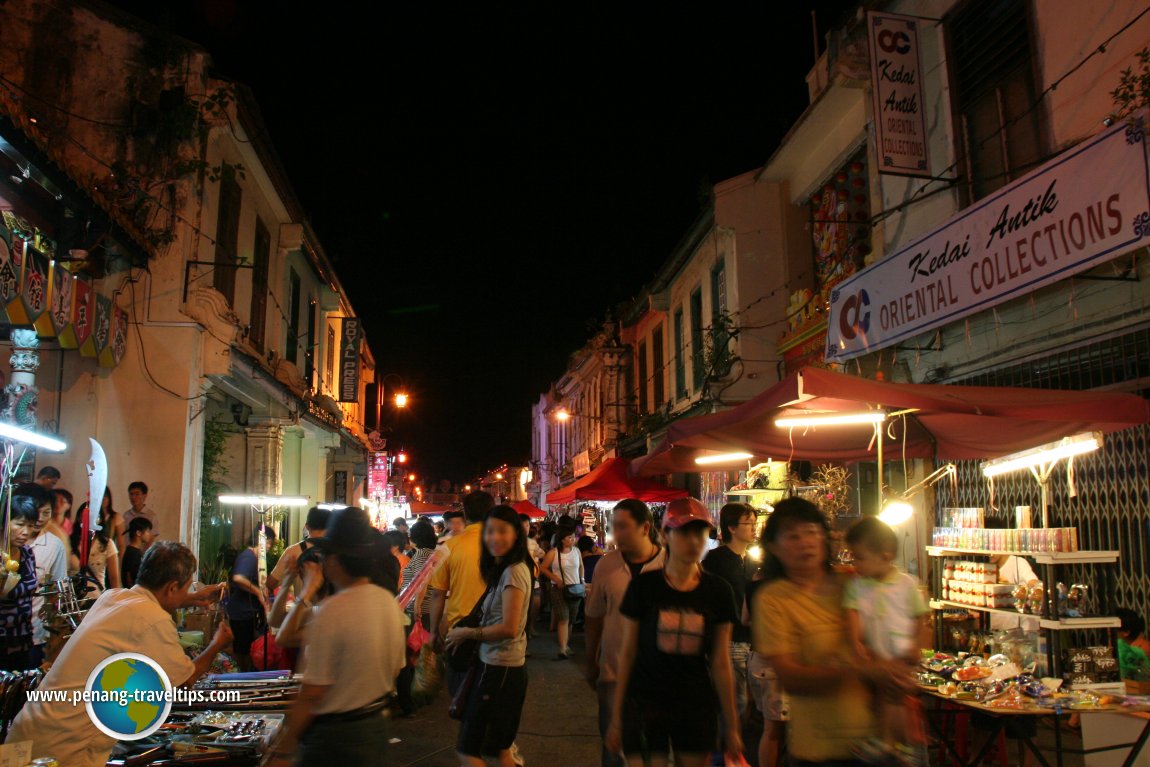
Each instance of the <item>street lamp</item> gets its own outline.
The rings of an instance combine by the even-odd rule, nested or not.
[[[416,474],[412,473],[408,475],[408,481],[413,483],[416,479]]]
[[[470,493],[472,489],[472,487],[469,483],[464,486],[465,493],[466,492]]]
[[[565,409],[561,409],[556,411],[554,415],[555,419],[560,422],[566,422],[571,418],[571,414]]]
[[[407,406],[409,398],[408,394],[404,392],[399,392],[394,397],[394,403],[396,408],[401,409],[405,408]]]
[[[403,464],[408,461],[408,456],[406,452],[401,450],[397,455],[397,459],[398,463]]]

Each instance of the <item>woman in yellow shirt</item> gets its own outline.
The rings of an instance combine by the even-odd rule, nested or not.
[[[823,514],[814,504],[796,497],[778,503],[762,534],[763,549],[770,555],[764,565],[764,574],[769,583],[756,591],[752,606],[753,650],[769,658],[790,701],[788,747],[795,767],[819,764],[856,764],[851,746],[877,734],[869,685],[910,684],[905,668],[887,668],[893,664],[877,662],[862,668],[851,662],[843,597],[847,576],[835,573],[830,565],[829,526]]]

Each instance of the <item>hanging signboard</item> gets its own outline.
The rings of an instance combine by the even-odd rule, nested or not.
[[[52,328],[51,336],[60,337],[64,336],[72,323],[73,311],[73,301],[75,293],[75,279],[72,274],[58,263],[53,269],[49,310]]]
[[[359,352],[362,335],[362,325],[360,319],[347,317],[341,319],[341,335],[339,385],[339,402],[356,402],[359,398]]]
[[[388,481],[388,465],[389,457],[386,452],[374,452],[369,454],[367,480],[367,498],[374,500],[383,499]]]
[[[874,106],[874,121],[879,161],[878,168],[881,173],[923,176],[931,176],[919,38],[920,18],[868,11],[867,22],[871,64],[871,81]]]
[[[838,284],[831,294],[826,360],[840,361],[881,349],[1087,270],[1145,243],[1150,234],[1150,177],[1142,119],[1136,122],[1119,124],[1055,158],[1038,169],[955,215],[945,225]]]
[[[73,286],[73,303],[72,322],[58,338],[62,348],[74,349],[83,347],[88,341],[91,335],[93,314],[92,303],[93,292],[91,283],[83,278],[75,278]]]
[[[90,306],[92,319],[91,332],[86,343],[80,347],[81,355],[99,358],[110,341],[112,314],[112,304],[109,298],[99,294],[93,293]]]
[[[589,451],[583,451],[573,456],[572,463],[574,477],[581,477],[591,472]]]
[[[118,307],[112,305],[109,341],[101,352],[99,358],[99,364],[103,367],[114,367],[118,365],[126,351],[128,326],[126,313]]]

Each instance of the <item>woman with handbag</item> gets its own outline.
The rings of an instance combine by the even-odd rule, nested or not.
[[[506,505],[493,507],[484,523],[479,569],[488,588],[477,609],[479,614],[478,626],[459,625],[470,621],[462,620],[446,635],[445,644],[450,652],[466,652],[469,643],[476,643],[476,656],[452,704],[451,715],[461,721],[456,749],[462,767],[484,767],[484,757],[497,759],[500,767],[514,767],[513,747],[526,695],[526,626],[532,583],[532,572],[525,533],[516,512]]]
[[[559,648],[557,660],[568,659],[572,654],[569,644],[572,628],[579,611],[579,605],[586,592],[583,559],[576,547],[576,531],[573,526],[560,526],[554,534],[551,548],[546,554],[541,564],[541,572],[554,584],[551,590],[552,610],[556,625]]]

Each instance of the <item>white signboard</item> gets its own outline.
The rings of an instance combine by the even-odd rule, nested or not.
[[[874,120],[879,159],[878,169],[882,173],[930,176],[929,157],[921,61],[918,32],[921,20],[911,17],[869,11],[867,18],[871,63],[871,80],[874,105]]]
[[[1030,174],[957,214],[939,229],[843,281],[832,292],[828,331],[827,361],[840,361],[878,350],[1073,275],[1127,252],[1150,236],[1150,174],[1147,163],[1143,122],[1123,123],[1062,154]]]

